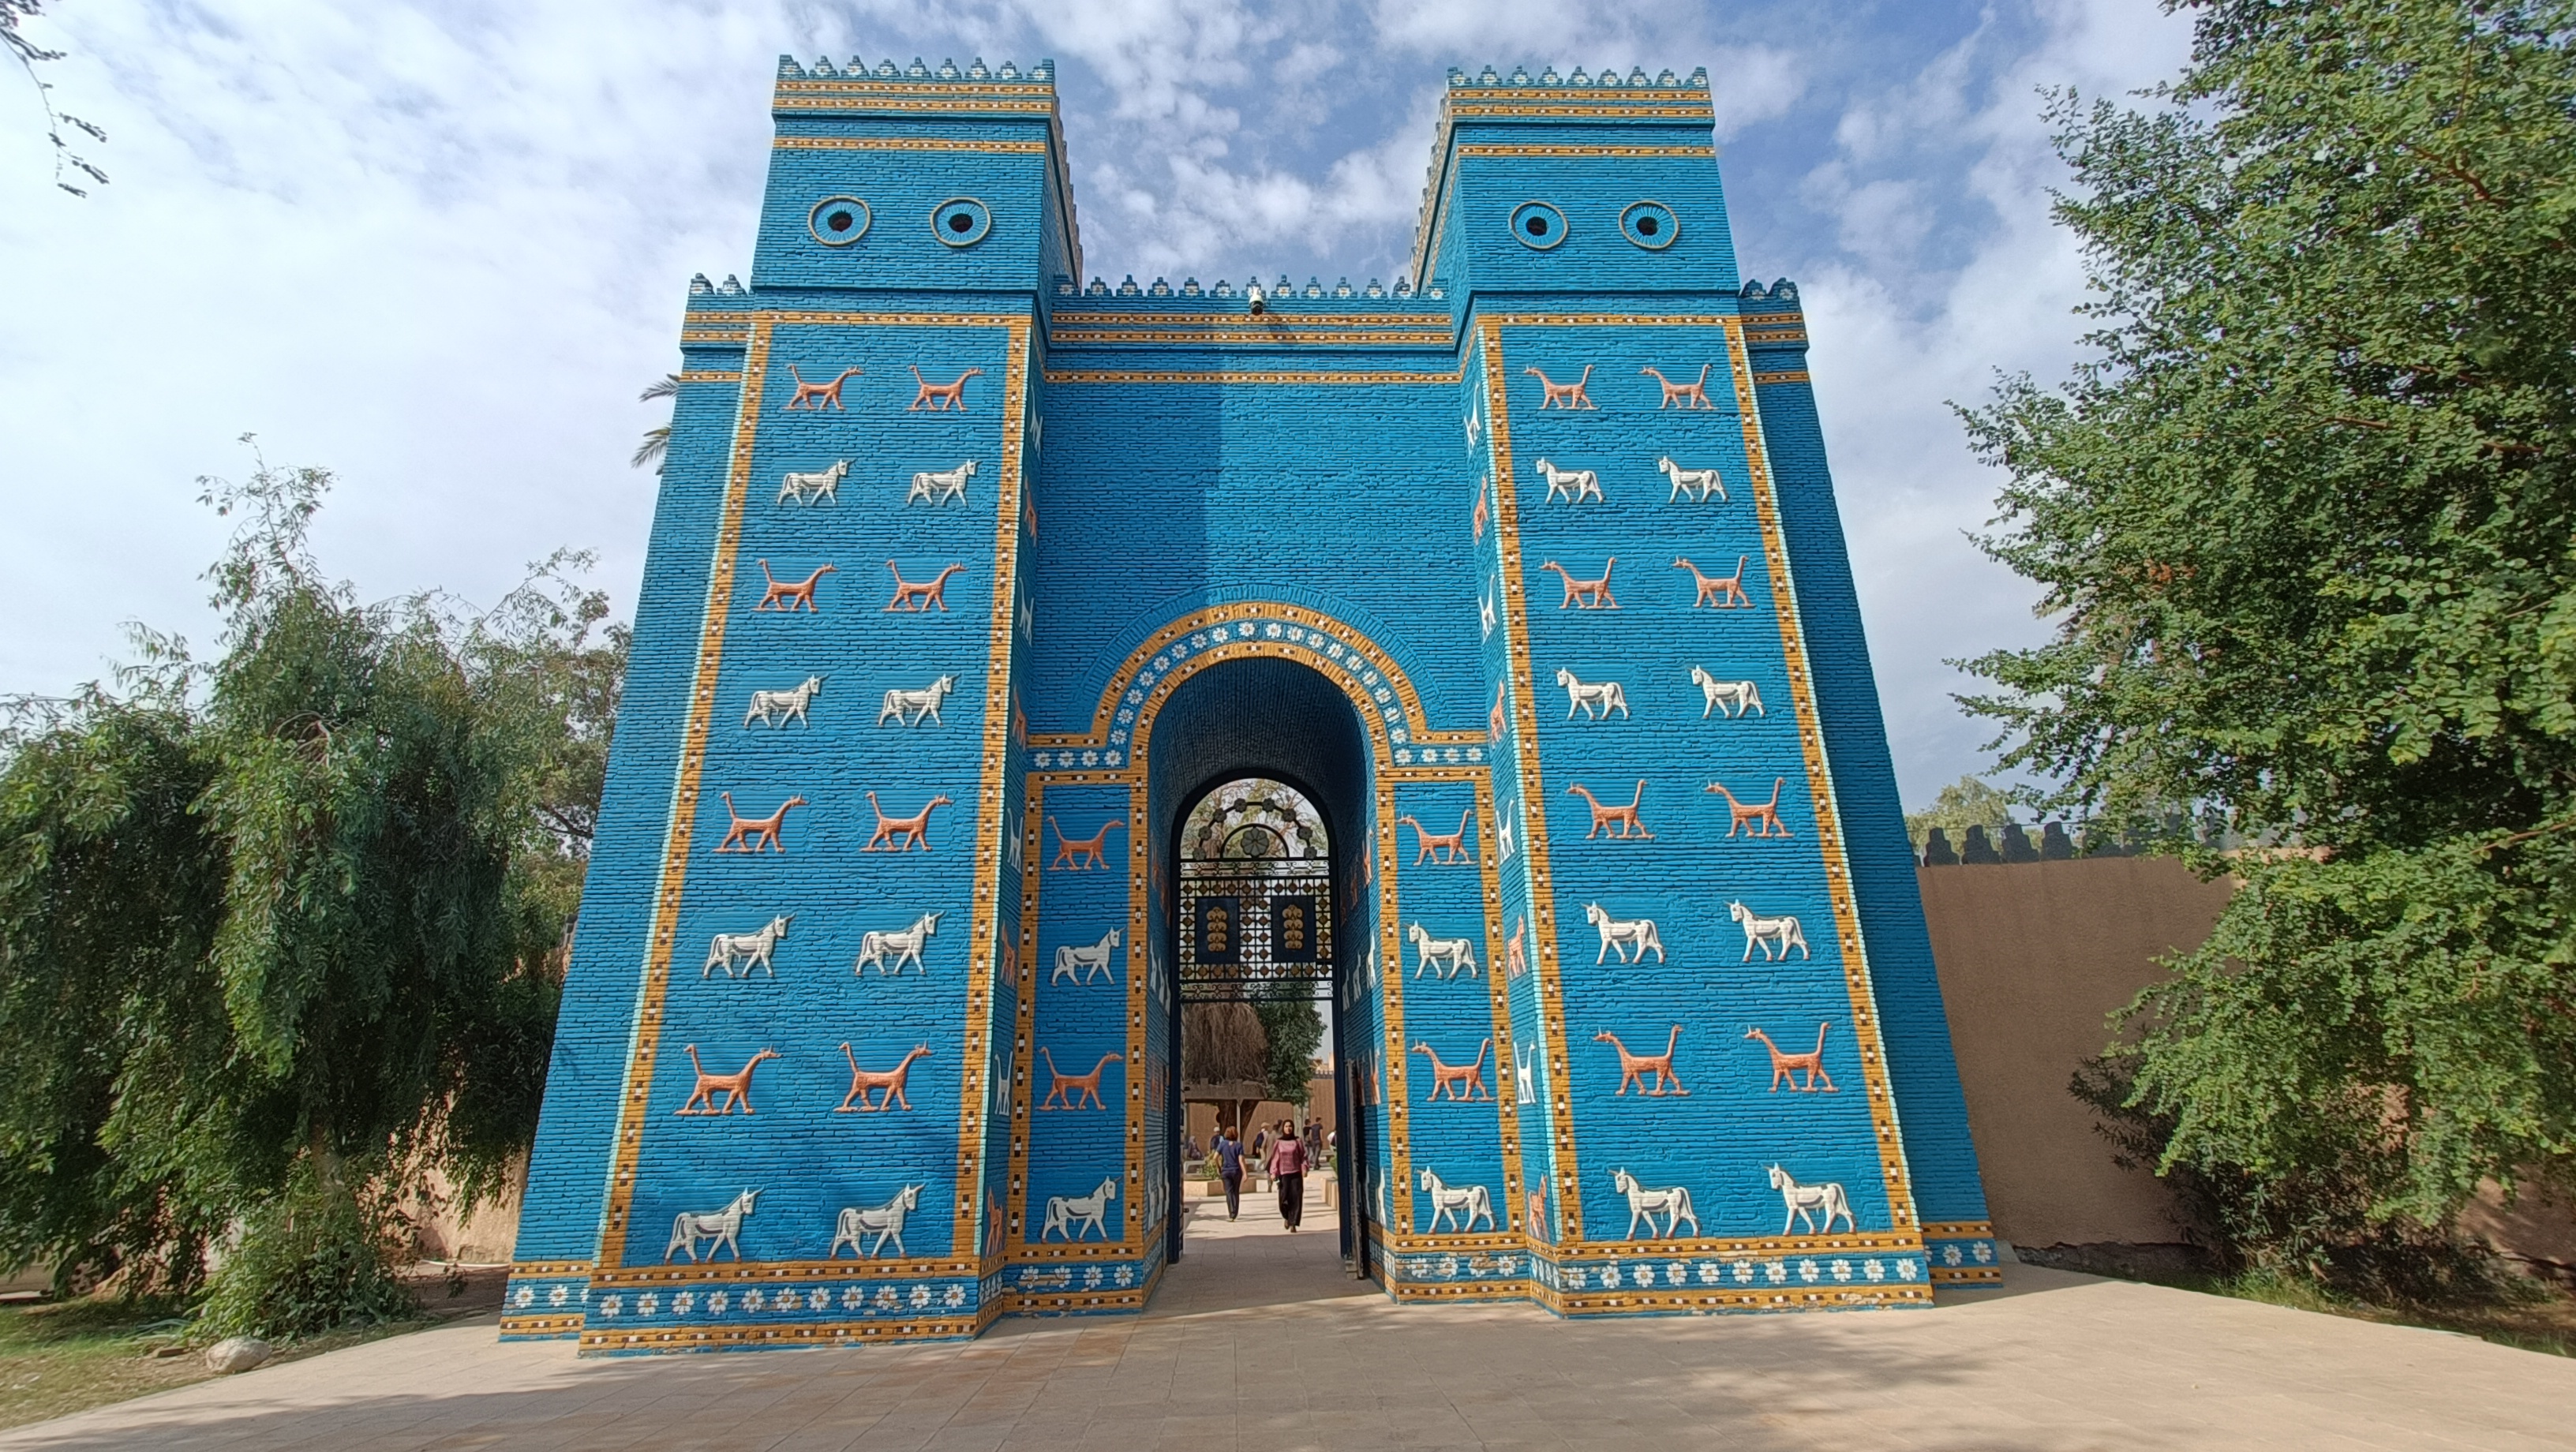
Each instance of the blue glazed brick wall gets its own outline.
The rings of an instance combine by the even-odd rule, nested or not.
[[[1783,510],[1813,647],[1831,667],[1818,673],[1820,714],[1851,834],[1854,881],[1888,1034],[1895,1086],[1922,1216],[1928,1225],[1985,1221],[1987,1214],[1892,767],[1810,383],[1804,377],[1806,342],[1794,289],[1784,284],[1776,294],[1747,289],[1744,307],[1777,322],[1764,331],[1784,341],[1756,352],[1756,371],[1779,378],[1759,390],[1769,451],[1782,481]]]
[[[1452,76],[1416,269],[1395,284],[1276,284],[1256,317],[1238,280],[1085,279],[1050,82],[1015,70],[786,64],[753,283],[692,290],[684,386],[505,1335],[580,1334],[586,1351],[626,1352],[972,1335],[998,1315],[1133,1312],[1167,1266],[1174,1193],[1173,819],[1197,792],[1233,775],[1276,774],[1312,792],[1335,832],[1337,1013],[1368,1269],[1398,1299],[1525,1297],[1567,1314],[1921,1304],[1936,1265],[1968,1279],[1991,1255],[1817,429],[1771,294],[1738,291],[1703,77]],[[716,852],[731,828],[797,796],[774,852]],[[866,235],[826,246],[807,219],[826,196],[866,201]],[[801,721],[752,702],[818,680]],[[820,566],[812,611],[761,607]],[[785,916],[764,969],[737,942]],[[932,234],[971,197],[969,246]],[[867,1085],[912,1057],[902,1103]],[[893,826],[940,796],[921,845]],[[764,1052],[740,1107],[722,1081]],[[921,392],[969,373],[959,410]],[[947,682],[936,721],[905,695]],[[1466,819],[1463,857],[1424,853]],[[937,912],[915,970],[907,936]]]

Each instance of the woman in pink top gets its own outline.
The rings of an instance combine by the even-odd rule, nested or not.
[[[1302,1217],[1303,1175],[1308,1163],[1293,1120],[1282,1123],[1279,1137],[1271,1147],[1267,1167],[1277,1187],[1281,1217],[1291,1233],[1298,1230]]]

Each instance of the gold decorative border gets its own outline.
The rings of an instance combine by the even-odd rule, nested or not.
[[[1508,421],[1501,350],[1501,329],[1550,327],[1717,328],[1724,333],[1739,409],[1739,418],[1811,797],[1816,806],[1817,842],[1844,960],[1847,989],[1894,1232],[1921,1241],[1895,1109],[1830,770],[1823,744],[1813,685],[1758,409],[1742,321],[1731,315],[1564,314],[1499,314],[1478,319],[1487,345],[1490,429],[1496,442],[1498,499],[1509,501]],[[1554,979],[1553,921],[1549,922],[1539,966],[1542,1009],[1551,1013],[1551,1046],[1562,1062],[1561,990]],[[1529,678],[1517,578],[1507,578],[1517,675]],[[1560,1221],[1580,1228],[1573,1173],[1561,1162],[1556,1173],[1569,1192]],[[1523,735],[1524,790],[1536,786],[1535,733]],[[1534,853],[1529,861],[1540,912],[1551,914],[1538,882],[1544,858]],[[1568,1237],[1557,1244],[1592,1251],[1591,1243]],[[1535,816],[1544,799],[1532,790],[1525,799]],[[1560,1128],[1562,1151],[1571,1153],[1571,1129]],[[1497,514],[1516,523],[1516,513],[1507,502]],[[1532,829],[1532,844],[1544,843],[1544,830]],[[1517,533],[1499,536],[1507,549]]]
[[[663,862],[630,1046],[594,1280],[628,1276],[648,1269],[623,1265],[646,1112],[659,1044],[677,918],[683,894],[733,584],[735,566],[773,333],[781,325],[900,326],[1006,329],[1024,382],[1029,318],[1010,314],[864,313],[765,311],[745,315],[750,330],[724,503],[711,565],[693,685],[666,832]],[[987,954],[992,928],[990,902],[995,884],[987,877],[976,894],[982,901],[974,937],[979,957]],[[832,1261],[771,1261],[758,1263],[804,1275],[832,1274]],[[936,1275],[936,1261],[880,1262],[885,1267],[922,1267],[911,1274]],[[1016,491],[1016,454],[1005,459],[1002,473]],[[1016,530],[1016,505],[1001,516]],[[1007,625],[1007,594],[997,612]],[[1016,436],[1014,425],[1006,418],[1006,437]]]
[[[587,1260],[569,1261],[518,1261],[511,1264],[509,1274],[512,1279],[587,1276],[595,1270],[595,1263]]]
[[[1008,329],[1002,407],[1001,458],[997,481],[992,602],[988,617],[988,665],[982,746],[983,766],[977,811],[976,856],[961,1069],[959,1150],[954,1187],[956,1202],[952,1247],[981,1247],[975,1231],[984,1207],[983,1159],[986,1137],[983,1117],[991,1098],[983,1077],[988,1072],[990,1023],[994,985],[994,953],[999,931],[1004,794],[1009,764],[1013,633],[1021,520],[1022,426],[1026,403],[1031,323],[1022,319]]]
[[[1854,1039],[1860,1051],[1892,1221],[1896,1228],[1920,1234],[1901,1137],[1840,818],[1839,804],[1822,735],[1813,679],[1763,434],[1743,325],[1731,318],[1724,325],[1757,518],[1760,522],[1774,606],[1815,815],[1816,834],[1843,955]]]
[[[1246,326],[1246,315],[1232,312],[1124,312],[1118,313],[1063,310],[1056,314],[1059,322],[1070,320],[1085,325],[1200,327]],[[1352,327],[1370,326],[1389,328],[1439,326],[1446,337],[1447,319],[1445,314],[1427,315],[1417,311],[1359,311],[1339,313],[1301,314],[1273,319],[1280,324],[1342,324]]]
[[[1811,381],[1808,372],[1804,370],[1794,370],[1766,373],[1757,373],[1753,375],[1753,382],[1758,386],[1786,383],[1801,383]]]
[[[1561,1233],[1546,1244],[1566,1247],[1582,1243],[1581,1183],[1572,1117],[1570,1056],[1565,1037],[1562,983],[1557,948],[1547,822],[1547,800],[1540,761],[1535,676],[1529,645],[1523,559],[1518,540],[1516,468],[1513,461],[1510,400],[1501,337],[1502,317],[1480,317],[1487,427],[1492,450],[1498,568],[1510,669],[1508,679],[1520,800],[1528,822],[1521,845],[1529,885],[1532,970],[1544,1044],[1550,1063],[1547,1112],[1552,1139],[1550,1169],[1556,1183],[1554,1216]],[[1530,1244],[1540,1243],[1525,1229]]]
[[[1199,609],[1177,617],[1148,635],[1112,673],[1100,696],[1088,734],[1031,732],[1027,741],[1031,748],[1105,748],[1120,702],[1148,663],[1180,639],[1214,625],[1249,619],[1281,618],[1312,630],[1321,627],[1382,675],[1398,700],[1412,745],[1485,745],[1482,731],[1432,731],[1416,689],[1394,658],[1362,631],[1329,613],[1282,602],[1236,602]],[[1343,668],[1321,650],[1280,640],[1234,642],[1197,649],[1162,679],[1169,681],[1187,661],[1216,653],[1272,655],[1305,663],[1303,657],[1314,657],[1327,677],[1338,677]],[[1128,766],[1111,770],[1111,777],[1140,771],[1145,703],[1139,703]],[[1377,703],[1353,695],[1362,716],[1373,722],[1383,722]],[[1394,771],[1391,755],[1380,767]],[[1242,647],[1272,647],[1252,652]]]
[[[970,152],[1044,155],[1049,149],[1045,141],[912,137],[829,137],[780,135],[773,140],[773,150],[822,150]]]
[[[581,1353],[650,1351],[655,1352],[723,1351],[754,1347],[837,1346],[869,1342],[971,1339],[983,1329],[983,1318],[969,1317],[905,1322],[854,1321],[837,1323],[685,1327],[649,1327],[628,1331],[584,1330],[580,1342]]]
[[[1509,985],[1502,967],[1507,957],[1500,884],[1500,865],[1495,852],[1497,809],[1489,771],[1476,784],[1475,808],[1483,849],[1478,856],[1481,895],[1487,929],[1486,976],[1497,1051],[1496,1086],[1507,1210],[1501,1224],[1528,1235],[1516,1081],[1499,1068],[1505,1056],[1516,1054],[1517,1042]]]
[[[1566,1316],[1671,1312],[1812,1310],[1929,1307],[1932,1303],[1931,1287],[1919,1284],[1872,1287],[1842,1287],[1802,1290],[1746,1288],[1731,1290],[1713,1288],[1660,1292],[1639,1290],[1570,1294],[1541,1287],[1543,1304]]]
[[[1045,372],[1044,379],[1051,385],[1094,384],[1186,384],[1243,385],[1281,384],[1303,386],[1350,385],[1375,386],[1460,383],[1461,375],[1454,371],[1445,374],[1403,371],[1353,371],[1307,372],[1280,370],[1222,370],[1208,371],[1079,369]]]
[[[1450,101],[1462,98],[1476,102],[1522,98],[1551,101],[1597,101],[1627,96],[1642,101],[1685,102],[1697,99],[1700,110],[1712,110],[1709,88],[1683,85],[1631,87],[1625,84],[1609,87],[1501,83],[1490,86],[1472,84],[1451,86],[1444,94]]]
[[[1404,1026],[1404,980],[1398,883],[1400,852],[1395,781],[1381,772],[1375,791],[1376,840],[1370,845],[1382,865],[1376,875],[1381,1001],[1384,1042],[1378,1047],[1386,1092],[1378,1104],[1396,1193],[1388,1202],[1393,1224],[1385,1228],[1391,1236],[1412,1235],[1414,1228],[1414,1187],[1410,1135],[1410,1057]],[[1372,731],[1372,745],[1376,747],[1381,732]],[[1389,753],[1379,746],[1375,753],[1382,759]]]
[[[1519,143],[1461,143],[1454,149],[1458,155],[1485,157],[1594,157],[1647,158],[1662,157],[1715,158],[1715,147],[1709,143],[1674,145],[1586,145]]]
[[[711,383],[740,383],[743,375],[737,371],[685,371],[677,375],[678,381],[684,384]]]
[[[1498,119],[1602,119],[1646,121],[1671,120],[1714,122],[1713,107],[1704,99],[1688,105],[1630,105],[1590,103],[1570,99],[1565,101],[1482,102],[1452,103],[1446,110],[1453,122]],[[1568,95],[1581,98],[1587,93],[1575,92]],[[1525,96],[1551,93],[1519,92]],[[1465,93],[1451,92],[1453,99]]]
[[[1109,330],[1085,328],[1054,328],[1049,333],[1050,346],[1071,347],[1122,344],[1210,344],[1375,347],[1449,348],[1455,337],[1444,323],[1435,329],[1408,331],[1336,331],[1329,328],[1267,328],[1241,325],[1239,320],[1235,326],[1202,330],[1158,329]]]
[[[868,1281],[943,1278],[974,1279],[982,1274],[977,1257],[952,1255],[947,1257],[857,1261],[791,1260],[696,1265],[617,1267],[607,1265],[593,1272],[589,1283],[595,1291],[719,1284],[728,1285],[817,1280]]]
[[[952,95],[906,96],[887,91],[872,91],[844,87],[820,88],[831,83],[784,81],[773,99],[773,111],[790,113],[865,110],[902,112],[997,113],[1014,116],[1055,118],[1057,109],[1052,91],[1037,99],[1024,99],[995,92],[969,92],[962,88]],[[790,94],[789,87],[813,87]]]
[[[1002,1199],[1006,1221],[1001,1260],[1004,1268],[1015,1261],[1024,1235],[1035,1057],[1036,945],[1039,936],[1045,782],[1032,775],[1024,791],[1021,941],[1019,947],[1012,1070],[1012,1115],[1007,1184]],[[1006,1278],[1004,1300],[1014,1298]]]

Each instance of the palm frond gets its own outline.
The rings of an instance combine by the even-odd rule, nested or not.
[[[630,461],[633,467],[642,468],[651,463],[659,473],[660,462],[666,457],[671,430],[668,424],[647,430]]]

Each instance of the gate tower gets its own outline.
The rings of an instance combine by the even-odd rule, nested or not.
[[[1410,269],[1392,282],[1086,280],[1051,68],[780,63],[772,160],[749,286],[690,284],[682,374],[604,802],[535,1151],[502,1333],[633,1352],[974,1336],[1001,1314],[1135,1312],[1175,1253],[1179,815],[1222,780],[1288,778],[1324,818],[1345,1223],[1356,1265],[1399,1300],[1529,1299],[1562,1314],[1924,1306],[1932,1286],[1992,1284],[1994,1253],[1813,400],[1796,288],[1739,279],[1713,149],[1708,76],[1450,72]]]

